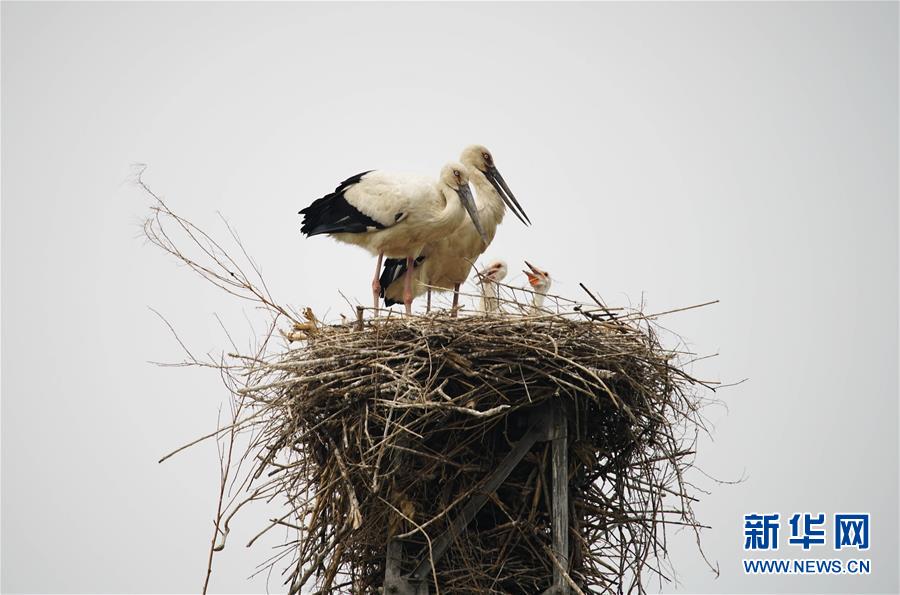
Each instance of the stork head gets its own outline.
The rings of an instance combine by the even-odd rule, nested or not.
[[[516,199],[497,168],[492,155],[488,149],[482,145],[471,145],[462,151],[461,162],[468,167],[481,172],[492,185],[499,196],[520,221],[527,225],[531,223],[521,206]]]
[[[531,270],[523,270],[527,277],[530,284],[537,293],[546,294],[549,290],[551,286],[551,280],[550,273],[540,269],[525,261],[526,266]]]
[[[445,184],[458,193],[460,189],[468,186],[469,182],[468,170],[462,164],[455,162],[449,162],[442,168],[440,178],[441,182]]]
[[[493,165],[493,157],[489,150],[482,145],[470,145],[464,149],[461,155],[461,162],[468,167],[472,167],[484,173],[489,167]]]
[[[485,246],[489,243],[485,232],[478,217],[477,210],[469,185],[469,177],[466,167],[459,163],[455,162],[451,162],[444,166],[441,172],[440,181],[456,193],[462,205],[470,217],[473,224],[484,242]]]
[[[482,282],[500,282],[505,278],[508,272],[508,268],[506,262],[502,260],[494,260],[486,268],[482,270],[480,281]]]

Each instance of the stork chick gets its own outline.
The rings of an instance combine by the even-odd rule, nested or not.
[[[506,262],[501,260],[497,260],[492,262],[480,273],[479,282],[481,286],[482,295],[481,300],[481,310],[486,313],[494,313],[500,311],[499,288],[499,283],[506,277],[508,270]]]
[[[551,286],[552,281],[549,272],[540,269],[526,261],[524,262],[531,271],[523,270],[527,277],[530,285],[533,289],[532,308],[532,314],[540,314],[545,297]]]

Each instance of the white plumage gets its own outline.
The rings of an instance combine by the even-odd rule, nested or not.
[[[345,180],[331,193],[315,201],[300,212],[304,217],[301,232],[309,236],[327,234],[339,241],[360,246],[379,256],[376,271],[372,285],[376,310],[380,289],[378,273],[384,256],[405,259],[412,271],[412,262],[421,252],[425,245],[447,235],[460,225],[467,210],[472,220],[469,224],[478,235],[484,236],[468,183],[468,175],[465,167],[458,163],[450,163],[443,168],[439,179],[435,181],[423,176],[375,171],[362,173]],[[412,299],[411,275],[406,275],[403,299],[409,313]]]
[[[479,281],[481,285],[481,311],[487,313],[492,313],[500,311],[499,284],[506,277],[508,270],[506,262],[498,260],[490,263],[480,274]]]
[[[462,152],[461,161],[467,168],[470,179],[476,190],[476,209],[484,231],[481,235],[469,221],[462,221],[452,233],[426,245],[422,251],[423,261],[415,270],[414,296],[428,292],[428,302],[430,310],[430,292],[432,288],[454,291],[453,307],[454,314],[458,303],[458,287],[465,282],[477,257],[482,254],[494,237],[498,226],[503,220],[507,205],[525,225],[530,223],[523,210],[498,171],[490,151],[481,145],[472,145]],[[395,261],[387,263],[380,284],[385,287],[385,304],[399,303],[402,289],[400,279],[403,275],[405,263]]]
[[[533,289],[532,304],[532,313],[536,315],[541,313],[542,307],[547,293],[549,292],[552,282],[549,272],[540,269],[525,261],[525,263],[531,271],[523,270],[527,277],[529,282]]]

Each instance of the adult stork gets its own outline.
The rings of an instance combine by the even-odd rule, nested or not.
[[[549,272],[540,269],[525,261],[526,266],[531,270],[523,270],[527,277],[529,282],[533,289],[532,306],[532,313],[536,315],[541,313],[545,297],[549,290],[552,282]]]
[[[480,274],[479,279],[481,286],[481,310],[486,313],[494,313],[500,311],[499,283],[506,277],[508,270],[506,262],[501,260],[492,261]]]
[[[422,259],[416,270],[415,295],[428,294],[427,307],[430,311],[431,289],[453,290],[453,316],[457,310],[460,285],[465,282],[477,257],[482,254],[493,239],[498,225],[503,221],[507,206],[525,225],[530,225],[530,221],[498,170],[491,152],[483,145],[471,145],[462,152],[461,161],[466,167],[476,191],[476,205],[479,217],[484,227],[482,234],[466,221],[462,222],[454,232],[425,246],[422,252]],[[399,303],[403,291],[400,280],[406,273],[406,260],[392,259],[385,263],[380,282],[384,290],[385,306]]]
[[[333,192],[318,199],[298,213],[305,215],[300,231],[309,237],[326,234],[339,241],[363,247],[378,257],[372,288],[376,312],[380,293],[379,274],[384,256],[402,258],[409,268],[404,281],[403,299],[407,314],[411,313],[413,263],[427,243],[436,241],[459,227],[467,211],[472,223],[466,222],[485,244],[489,241],[481,224],[468,183],[469,179],[466,168],[461,164],[452,162],[445,165],[436,181],[423,176],[375,171],[364,172],[342,182]]]

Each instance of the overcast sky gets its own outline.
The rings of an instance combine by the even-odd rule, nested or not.
[[[213,372],[154,367],[146,362],[181,360],[180,348],[149,306],[165,315],[191,350],[216,353],[229,346],[214,313],[243,345],[261,333],[256,312],[209,286],[139,239],[139,223],[151,203],[129,181],[131,163],[147,163],[145,179],[176,211],[221,236],[220,212],[236,227],[277,299],[333,319],[350,310],[340,293],[367,304],[374,260],[358,248],[300,236],[297,211],[353,173],[374,168],[434,174],[470,142],[486,144],[535,225],[527,230],[510,215],[487,254],[510,262],[511,284],[524,284],[523,258],[551,271],[556,291],[578,299],[583,281],[612,304],[663,310],[719,299],[718,305],[664,319],[697,353],[720,355],[693,366],[702,378],[748,382],[718,393],[725,405],[706,412],[716,430],[698,445],[698,466],[711,476],[741,484],[719,486],[697,472],[690,478],[709,491],[696,506],[707,556],[722,568],[718,580],[706,567],[688,534],[673,534],[671,544],[680,592],[897,592],[898,526],[898,176],[898,7],[897,3],[621,4],[67,4],[2,3],[2,590],[6,592],[197,592],[202,584],[218,480],[215,449],[202,445],[158,466],[160,455],[212,429],[226,393]],[[872,512],[872,574],[864,577],[745,577],[740,569],[745,512]],[[217,592],[262,592],[266,577],[246,581],[269,550],[242,547],[268,514],[249,510],[216,562],[212,585]],[[827,549],[816,557],[847,557]]]

